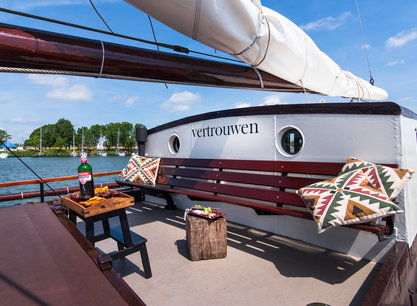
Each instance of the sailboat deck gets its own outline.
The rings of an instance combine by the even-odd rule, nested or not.
[[[124,259],[113,262],[114,268],[141,298],[148,305],[236,305],[305,305],[318,302],[333,305],[358,305],[363,298],[379,267],[373,262],[341,254],[301,242],[233,223],[228,222],[227,258],[221,259],[190,261],[185,238],[185,224],[182,210],[169,211],[158,205],[147,202],[142,202],[126,209],[131,230],[147,238],[147,245],[153,276],[149,280],[144,277],[141,259],[138,253],[131,254]],[[116,243],[108,238],[95,244],[97,248],[105,252],[115,251]],[[80,221],[77,226],[83,231],[85,226]]]

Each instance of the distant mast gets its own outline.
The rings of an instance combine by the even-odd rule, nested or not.
[[[40,128],[40,151],[38,155],[41,156],[42,156],[42,125]]]

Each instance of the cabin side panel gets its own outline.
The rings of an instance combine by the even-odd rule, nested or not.
[[[407,241],[410,246],[411,246],[417,234],[417,201],[416,203],[417,195],[417,176],[414,174],[401,193],[397,197],[397,201],[403,204],[405,213],[397,216],[398,219],[396,223],[398,227],[398,239]],[[404,117],[402,117],[401,124],[401,145],[402,143],[401,159],[399,163],[400,168],[410,169],[416,171],[417,169],[417,142],[416,138],[417,124],[417,120]]]

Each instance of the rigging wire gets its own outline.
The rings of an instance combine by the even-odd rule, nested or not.
[[[100,18],[106,26],[111,33],[114,33],[104,19],[98,11],[95,6],[92,0],[90,0],[90,4],[91,4],[96,13]]]
[[[368,67],[369,72],[370,76],[370,81],[369,81],[371,85],[374,85],[374,81],[371,70],[370,62],[367,49],[367,45],[364,32],[363,24],[361,19],[359,7],[358,2],[358,0],[354,0],[356,1],[357,13],[361,29],[362,35],[363,44],[365,51]]]
[[[29,169],[36,177],[52,191],[56,194],[55,195],[61,198],[61,196],[45,181],[29,166],[18,156],[1,140],[0,139],[0,143],[15,157]]]
[[[244,64],[242,61],[234,59],[221,56],[204,53],[192,50],[182,46],[177,45],[173,45],[165,43],[159,43],[122,34],[115,33],[98,29],[71,23],[49,18],[26,13],[21,12],[0,7],[0,12],[4,12],[29,18],[35,19],[67,26],[108,35],[122,38],[148,44],[155,45],[169,49],[178,52],[187,54],[192,53],[215,58],[239,63]]]
[[[154,39],[155,42],[157,43],[156,35],[154,29],[152,21],[150,16],[148,15],[147,14],[148,18],[151,28]],[[160,51],[159,47],[160,46],[156,45],[158,53]],[[164,83],[166,88],[167,90],[168,88],[168,87],[167,83]]]

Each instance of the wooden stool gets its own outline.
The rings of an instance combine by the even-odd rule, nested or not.
[[[225,218],[221,217],[212,220],[188,214],[186,218],[186,236],[187,244],[191,260],[195,261],[203,259],[212,259],[225,258],[227,254],[227,230]]]

